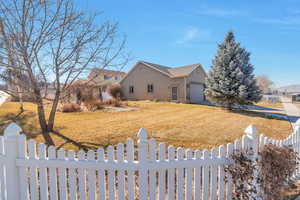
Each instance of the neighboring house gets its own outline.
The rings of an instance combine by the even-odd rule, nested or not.
[[[125,77],[126,75],[126,73],[119,71],[110,70],[104,69],[94,68],[94,70],[93,68],[88,76],[88,80],[93,81],[97,86],[101,86],[103,91],[105,91],[107,86],[119,83],[121,79]]]
[[[135,65],[125,77],[120,82],[123,92],[125,98],[131,100],[151,100],[170,101],[186,103],[200,103],[205,100],[204,93],[204,86],[206,74],[201,65],[202,64],[195,64],[189,65],[173,68],[151,63],[143,61],[136,63]]]
[[[121,79],[125,77],[126,73],[118,71],[95,68],[93,69],[92,69],[86,80],[82,79],[75,81],[67,91],[65,96],[67,102],[81,103],[82,97],[85,93],[85,95],[89,94],[91,96],[96,99],[98,98],[103,100],[111,98],[111,97],[106,90],[108,86],[119,83]]]

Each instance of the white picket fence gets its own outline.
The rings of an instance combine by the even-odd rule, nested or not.
[[[163,143],[157,144],[155,139],[147,139],[146,129],[140,129],[138,136],[139,140],[135,146],[133,139],[128,139],[126,144],[119,144],[115,147],[110,146],[105,150],[100,148],[96,151],[80,152],[57,150],[52,146],[48,148],[43,144],[38,144],[33,140],[26,141],[25,135],[19,134],[22,130],[14,123],[8,126],[0,138],[0,200],[15,200],[19,199],[26,200],[64,200],[68,199],[73,200],[116,200],[132,200],[137,199],[144,200],[148,199],[171,200],[197,200],[201,199],[208,200],[230,200],[232,195],[232,182],[230,178],[225,182],[224,177],[224,165],[231,163],[230,155],[236,150],[252,148],[254,152],[253,159],[258,158],[258,148],[262,148],[264,144],[271,143],[281,146],[286,145],[292,145],[295,151],[300,152],[300,133],[299,128],[285,140],[273,140],[261,135],[258,140],[255,126],[250,126],[245,130],[246,134],[241,141],[237,140],[233,143],[210,150],[192,150],[167,146]],[[255,185],[257,173],[255,171],[253,180]],[[300,174],[298,170],[295,175]]]

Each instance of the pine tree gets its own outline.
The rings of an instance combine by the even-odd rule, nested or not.
[[[246,105],[251,104],[254,102],[258,102],[261,98],[261,92],[257,85],[253,72],[254,69],[252,64],[250,64],[250,53],[245,50],[246,49],[240,47],[240,43],[236,42],[234,36],[233,32],[229,31],[223,43],[218,45],[219,49],[212,63],[212,68],[206,80],[206,85],[205,94],[207,98],[211,101],[228,109],[231,110],[235,104]]]

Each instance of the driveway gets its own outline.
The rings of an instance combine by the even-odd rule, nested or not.
[[[2,91],[0,91],[0,106],[4,103],[9,96],[8,94]]]
[[[289,120],[293,127],[294,128],[296,123],[299,118],[300,120],[300,110],[297,106],[293,104],[290,98],[282,97],[281,96],[281,100],[285,110],[286,114],[287,115]]]

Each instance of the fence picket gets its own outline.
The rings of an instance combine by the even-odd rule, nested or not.
[[[248,149],[249,151],[248,147],[249,149],[248,138],[245,134],[242,138],[242,146],[241,147],[242,149],[247,151]]]
[[[234,152],[236,153],[240,151],[241,151],[241,144],[239,140],[235,140],[234,143]]]
[[[224,173],[225,173],[224,170],[224,166],[222,165],[219,166],[218,183],[218,199],[220,200],[224,200],[225,198],[225,188]],[[221,145],[219,148],[219,159],[221,160],[225,160],[225,150],[224,145]]]
[[[262,150],[264,146],[264,137],[265,137],[262,133],[259,138],[259,146],[258,147],[260,152],[261,148]]]
[[[180,168],[177,169],[177,199],[180,200],[184,199],[184,169],[180,167]],[[184,149],[180,147],[181,148],[177,148],[177,158],[179,162],[183,161],[184,159]]]
[[[135,199],[135,190],[134,175],[132,170],[128,170],[127,173],[127,185],[128,199]],[[130,164],[132,164],[134,160],[134,145],[133,140],[129,138],[127,141],[126,147],[127,157],[127,162]]]
[[[115,200],[115,170],[111,169],[108,169],[108,200]],[[107,149],[108,162],[113,163],[114,163],[115,159],[114,158],[114,148],[113,146],[109,146]]]
[[[166,170],[162,168],[160,169],[159,170],[159,200],[165,200],[165,192],[166,188],[165,186]],[[159,146],[159,162],[164,162],[165,160],[165,154],[166,150],[165,147],[165,143],[160,143]]]
[[[156,171],[154,170],[150,170],[149,173],[149,196],[150,200],[155,200],[156,198],[156,187],[157,189],[156,183],[157,185]],[[156,140],[152,138],[152,139],[149,140],[149,156],[150,156],[149,160],[153,163],[157,162],[156,161]]]
[[[89,199],[91,200],[95,200],[96,196],[95,197],[96,193],[96,173],[95,169],[88,169],[88,189]],[[95,152],[93,150],[89,150],[87,156],[87,160],[91,162],[94,162],[95,160]]]
[[[226,174],[227,179],[226,186],[226,196],[228,200],[232,199],[232,176],[231,178],[230,174]],[[228,143],[230,144],[227,144],[227,152],[226,157],[227,159],[231,159],[231,156],[233,152],[234,147],[232,143]]]
[[[193,191],[192,193],[193,185],[193,169],[191,167],[187,167],[189,168],[186,168],[186,188],[185,186],[186,192],[186,200],[192,200],[193,196]],[[193,158],[193,151],[189,149],[186,152],[187,160],[192,160]]]
[[[194,183],[194,198],[195,200],[199,200],[201,197],[202,190],[201,189],[201,176],[202,178],[201,171],[202,167],[200,166],[196,168],[195,167]],[[196,150],[195,153],[195,160],[201,160],[201,152],[200,150]]]
[[[48,198],[48,192],[47,169],[45,167],[41,167],[39,168],[40,180],[40,192],[41,200],[47,200]],[[44,144],[39,144],[39,159],[42,160],[46,160],[46,145]]]
[[[217,199],[217,175],[218,171],[216,166],[211,166],[210,169],[210,185],[211,183],[210,188],[211,190],[210,191],[211,199]],[[216,160],[218,155],[218,150],[215,148],[214,147],[211,151],[211,158],[212,160]]]
[[[54,167],[49,167],[49,178],[50,194],[50,199],[52,200],[54,200],[58,199],[57,188],[57,181],[56,168]],[[56,158],[56,151],[54,146],[50,146],[49,148],[48,146],[48,154],[49,160],[55,160]]]
[[[146,200],[148,195],[147,193],[148,189],[148,179],[147,177],[148,171],[146,168],[148,156],[147,155],[147,134],[145,130],[144,129],[140,129],[138,135],[139,140],[138,141],[138,159],[141,164],[141,165],[145,166],[143,168],[139,169],[138,173],[139,173],[138,179],[139,187],[139,199],[142,200]]]
[[[209,168],[208,166],[204,166],[203,169],[203,180],[202,178],[203,184],[203,198],[204,200],[208,200],[209,198]],[[208,151],[206,150],[204,150],[203,153],[203,160],[206,161],[210,160],[210,155]]]
[[[31,167],[29,168],[30,178],[30,199],[33,200],[39,199],[38,190],[37,170],[37,168],[35,167]],[[31,139],[28,143],[29,159],[33,160],[37,159],[36,150],[36,143],[35,141]]]
[[[20,183],[20,197],[23,199],[21,200],[26,200],[29,198],[28,187],[28,183],[27,168],[25,167],[20,167],[19,169],[20,179],[19,177]],[[18,151],[19,149],[18,155],[20,159],[25,159],[27,155],[26,155],[27,153],[26,136],[21,134],[18,140]],[[0,140],[0,154],[3,154],[3,137],[1,137]],[[0,170],[1,172],[0,176],[4,177],[3,172],[3,168],[1,168],[2,165],[0,165]],[[45,195],[43,194],[41,197],[41,200],[47,200],[43,197],[45,197],[46,194],[48,197],[48,195],[45,190]],[[43,189],[48,187],[46,186],[48,185],[44,186],[43,185]],[[42,176],[42,178],[44,178],[43,174],[41,174]],[[3,184],[4,187],[4,181],[1,185]],[[3,193],[4,195],[4,191],[3,189]],[[3,179],[1,178],[0,178],[1,180]],[[1,198],[4,199],[4,197]]]
[[[170,200],[174,200],[175,198],[175,174],[174,176],[175,171],[174,168],[172,168],[168,170],[168,199]],[[168,149],[168,159],[170,163],[174,162],[175,156],[175,150],[173,146],[169,146]]]
[[[98,200],[105,200],[106,189],[105,178],[105,171],[103,169],[99,169],[98,172]],[[97,151],[97,160],[100,166],[104,161],[104,152],[103,148],[99,148]]]
[[[83,168],[79,168],[78,171],[78,180],[79,196],[79,200],[86,200],[86,176],[85,169]],[[80,161],[84,161],[85,159],[85,152],[81,150],[81,151],[78,152],[78,160]]]
[[[68,172],[69,182],[69,190],[70,200],[76,200],[77,198],[77,194],[76,179],[77,175],[74,168],[69,168]],[[75,156],[75,152],[71,150],[72,151],[68,151],[68,160],[70,161],[74,161]]]
[[[67,191],[66,187],[67,189],[66,178],[66,168],[62,166],[59,169],[58,167],[59,181],[59,192],[60,200],[66,200],[67,196]],[[65,153],[64,149],[59,149],[57,153],[58,155],[58,159],[61,160],[65,160]]]
[[[125,180],[124,170],[118,170],[118,200],[125,200]],[[119,164],[123,164],[124,162],[124,145],[122,144],[118,144],[117,149],[117,160]]]

